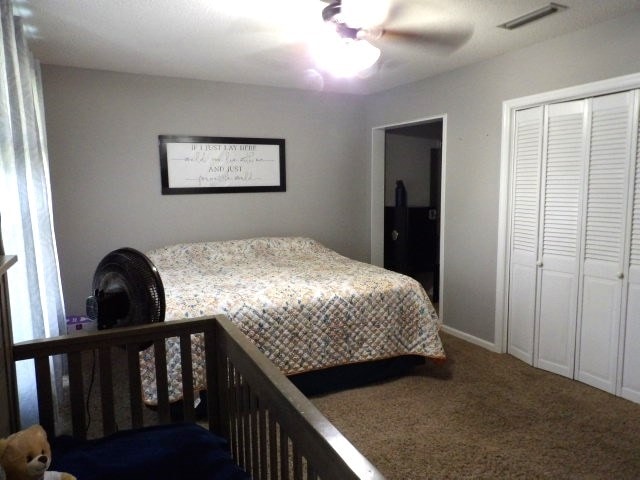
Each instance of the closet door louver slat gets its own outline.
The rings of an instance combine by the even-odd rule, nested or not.
[[[586,248],[585,255],[586,259],[611,261],[621,263],[624,243],[624,220],[626,213],[626,189],[629,153],[629,117],[630,105],[626,104],[600,111],[594,108],[592,122],[591,151],[589,167],[587,205],[586,238]],[[608,214],[604,216],[599,215],[604,211]]]
[[[544,206],[545,205],[544,219],[543,248],[544,253],[553,252],[558,255],[569,257],[575,256],[577,247],[582,164],[583,118],[582,112],[577,114],[555,115],[549,115],[547,162]]]

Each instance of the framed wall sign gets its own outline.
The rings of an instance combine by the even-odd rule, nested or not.
[[[285,139],[279,139],[159,135],[159,145],[161,169],[162,194],[183,194],[286,191],[285,158]]]

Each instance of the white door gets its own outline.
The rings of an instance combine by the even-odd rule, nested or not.
[[[626,321],[625,325],[623,365],[621,396],[640,403],[640,129],[637,122],[635,128],[636,133],[635,168],[635,182],[632,207],[630,213],[631,229],[630,249],[628,277],[628,291],[626,307]],[[636,113],[636,120],[638,123],[638,113]],[[636,105],[640,102],[636,99]]]
[[[633,123],[634,92],[624,92],[617,94],[598,97],[591,100],[589,158],[586,191],[585,228],[582,273],[581,304],[578,327],[576,378],[585,383],[615,394],[624,273],[625,243],[630,167],[631,132]]]
[[[538,235],[540,171],[542,150],[543,108],[538,107],[516,112],[514,125],[515,131],[512,148],[513,156],[513,168],[511,240],[510,258],[508,352],[529,364],[533,364],[533,347],[535,314]]]
[[[582,227],[581,221],[583,194],[583,178],[585,154],[585,100],[551,105],[547,108],[545,149],[543,162],[541,223],[538,287],[537,351],[534,356],[534,366],[572,378],[574,373],[575,338],[578,294],[579,251]]]

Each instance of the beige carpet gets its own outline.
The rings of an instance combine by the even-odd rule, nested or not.
[[[313,398],[314,404],[391,480],[432,479],[543,479],[640,479],[640,406],[583,384],[531,367],[509,355],[496,354],[449,335],[442,334],[449,361],[444,365],[429,364],[417,368],[412,375],[371,386],[334,393]]]

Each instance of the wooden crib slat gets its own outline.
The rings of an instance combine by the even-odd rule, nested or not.
[[[142,390],[140,372],[139,345],[135,344],[126,344],[127,355],[128,371],[129,389],[131,421],[132,428],[139,428],[143,426],[143,415]]]
[[[49,362],[49,357],[38,357],[34,359],[35,367],[36,381],[38,396],[39,422],[48,434],[55,434],[55,427],[54,406],[51,382],[51,378]]]
[[[158,407],[158,415],[162,423],[170,423],[170,416],[169,397],[166,358],[166,344],[164,339],[153,341],[154,349],[155,367]]]
[[[235,394],[235,388],[234,383],[235,381],[233,365],[228,361],[227,366],[228,373],[227,380],[227,387],[225,393],[226,398],[229,427],[229,444],[231,453],[234,459],[238,459],[237,450],[237,443],[238,441],[237,432]]]
[[[99,357],[100,385],[103,426],[103,431],[105,435],[112,434],[117,430],[115,416],[115,408],[113,386],[113,378],[111,362],[111,347],[107,346],[98,349]]]
[[[308,466],[307,480],[318,480],[318,476],[315,470],[310,466]]]
[[[240,397],[239,393],[240,389],[239,384],[240,380],[236,370],[232,365],[231,367],[232,371],[231,384],[229,395],[231,405],[230,412],[232,416],[232,435],[234,439],[232,451],[232,454],[238,464],[241,460],[241,445],[242,441],[241,434],[242,430],[241,428],[240,405]]]
[[[294,480],[303,480],[303,473],[302,475],[303,470],[302,457],[299,452],[295,445],[293,445],[292,450],[293,476]]]
[[[237,380],[236,387],[237,416],[238,422],[238,458],[242,467],[246,469],[247,463],[247,458],[245,449],[246,441],[245,439],[246,431],[244,427],[244,387],[242,383],[242,376],[236,372],[236,376]]]
[[[237,445],[238,453],[238,460],[243,465],[246,463],[244,457],[244,452],[243,448],[244,444],[244,434],[243,411],[243,400],[242,379],[236,370],[235,397],[235,410],[237,438],[238,446]]]
[[[195,421],[194,396],[194,388],[192,359],[191,336],[190,334],[180,335],[180,348],[182,376],[183,404],[183,411],[185,421],[191,422]]]
[[[230,374],[228,358],[220,355],[217,362],[218,373],[217,377],[218,381],[216,382],[217,396],[219,400],[220,418],[220,423],[215,426],[217,432],[226,438],[229,438],[230,448],[232,444],[231,431],[231,423],[229,407]]]
[[[289,464],[289,452],[288,450],[289,442],[288,438],[281,425],[279,425],[279,458],[280,464],[279,468],[280,472],[280,480],[288,480]]]
[[[269,466],[269,480],[278,480],[278,469],[279,461],[278,463],[277,434],[277,424],[274,415],[268,410],[268,422]]]
[[[67,357],[68,359],[69,383],[69,394],[71,399],[84,399],[81,401],[70,401],[71,412],[72,428],[73,436],[82,439],[86,438],[86,415],[84,397],[84,384],[82,362],[82,356],[81,352],[70,352]]]
[[[243,382],[243,401],[242,399],[243,407],[243,415],[244,437],[244,453],[248,472],[251,472],[253,468],[251,446],[251,434],[252,436],[251,427],[251,393],[249,385],[245,382]]]
[[[214,322],[209,322],[204,329],[205,361],[205,365],[214,366],[219,359],[222,360],[222,356],[217,347],[217,334]],[[209,430],[224,435],[228,434],[223,428],[225,420],[222,419],[222,408],[220,404],[220,400],[217,395],[212,394],[207,397],[207,412],[209,423]],[[217,368],[208,368],[206,371],[206,379],[207,385],[219,385],[218,372]],[[212,387],[211,391],[213,394],[214,390]]]
[[[259,419],[258,424],[260,446],[259,450],[260,458],[260,480],[267,480],[268,462],[268,439],[267,420],[266,418],[267,412],[262,402],[259,402],[258,415]]]
[[[259,456],[260,440],[259,436],[258,423],[259,418],[258,409],[258,400],[256,396],[253,392],[250,392],[250,399],[249,397],[250,405],[249,415],[251,426],[251,435],[250,439],[252,463],[252,478],[259,478],[260,461]]]

